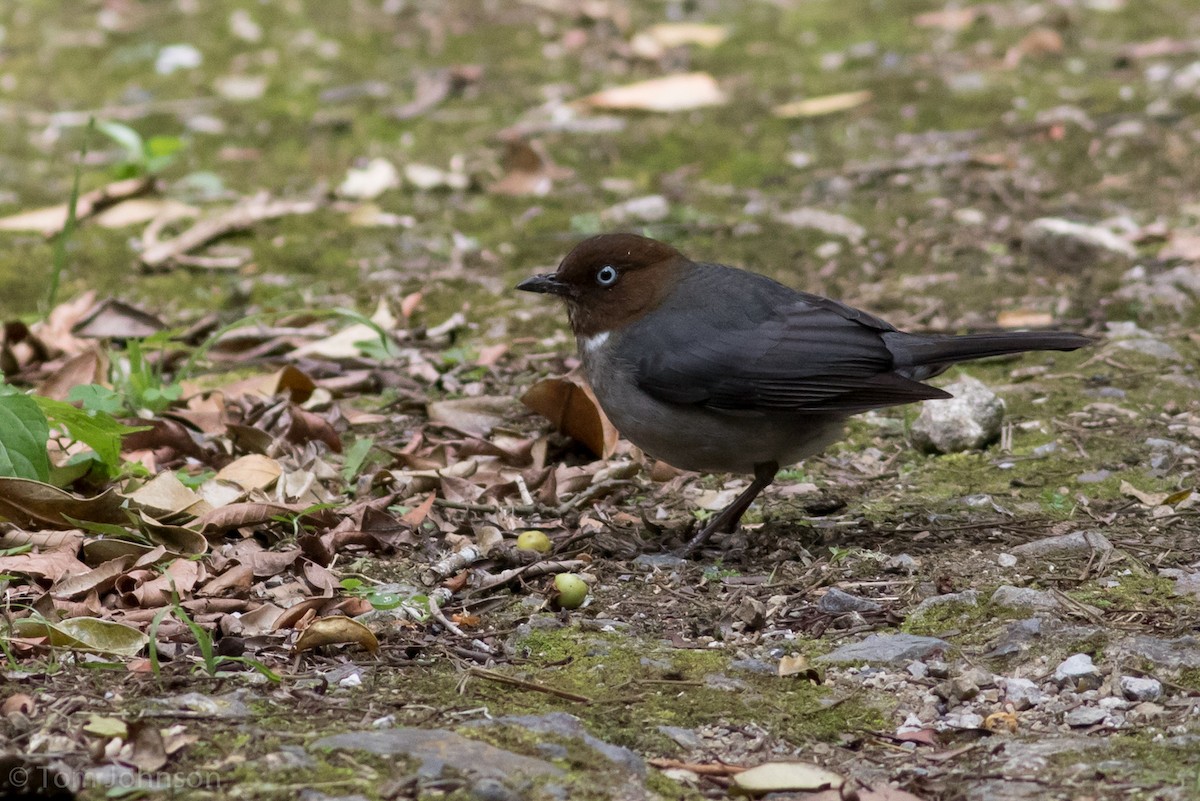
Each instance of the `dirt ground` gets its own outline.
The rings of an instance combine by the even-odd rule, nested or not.
[[[72,530],[71,563],[96,571],[95,541],[123,537],[95,521],[34,525],[9,513],[0,555],[6,627],[0,689],[0,796],[229,798],[692,799],[737,793],[740,771],[767,763],[812,763],[837,774],[825,780],[788,768],[770,798],[823,800],[1200,799],[1200,496],[1196,492],[1200,424],[1200,9],[1187,0],[1010,2],[500,0],[496,2],[173,0],[169,3],[30,0],[0,7],[0,308],[11,383],[47,394],[77,345],[24,352],[12,333],[57,306],[65,321],[92,326],[82,295],[119,299],[186,333],[174,338],[182,395],[141,416],[157,428],[123,457],[149,466],[71,491],[134,498],[158,471],[203,481],[248,453],[271,459],[281,478],[225,517],[170,506],[166,553],[74,595],[60,574],[21,572],[29,532]],[[694,258],[732,264],[862,307],[907,330],[1068,329],[1095,336],[1093,347],[960,366],[935,383],[978,378],[1007,405],[999,441],[957,453],[926,453],[911,443],[920,407],[857,416],[841,443],[780,475],[734,533],[687,561],[672,552],[748,479],[677,473],[624,443],[566,436],[517,399],[578,365],[562,308],[511,289],[523,276],[549,270],[584,235],[628,229],[666,240]],[[21,216],[67,202],[84,138],[83,193],[132,176],[146,183],[70,235],[56,303],[46,294],[62,218]],[[34,614],[122,622],[148,639],[136,654],[72,647],[15,623]],[[237,222],[214,245],[174,240],[198,217],[234,209]],[[344,337],[340,308],[372,314],[391,344]],[[126,336],[74,330],[118,365],[129,361]],[[563,610],[553,579],[570,572],[587,583],[586,603]],[[613,99],[600,91],[675,74],[688,82]],[[363,625],[304,642],[304,627],[345,616]],[[550,537],[546,556],[517,550],[514,538],[533,529]],[[85,132],[89,114],[137,132],[134,144],[121,133]],[[190,589],[148,594],[159,570]],[[266,375],[273,392],[238,394]]]

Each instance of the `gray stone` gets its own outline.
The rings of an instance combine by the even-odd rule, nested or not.
[[[927,676],[929,672],[928,667],[924,662],[918,661],[912,661],[906,668],[907,672],[912,676],[919,679]]]
[[[1054,268],[1081,271],[1108,264],[1126,265],[1136,257],[1136,249],[1128,242],[1106,228],[1083,224],[1060,218],[1045,217],[1034,220],[1025,226],[1022,232],[1022,247],[1033,260]]]
[[[996,589],[991,597],[990,602],[994,605],[1019,609],[1030,609],[1038,611],[1055,611],[1061,608],[1061,604],[1055,596],[1048,592],[1027,588],[1016,587],[1009,585],[1002,585]]]
[[[1086,706],[1080,706],[1068,711],[1064,717],[1064,722],[1069,726],[1074,728],[1089,727],[1103,722],[1108,715],[1107,711],[1098,707]]]
[[[744,672],[765,675],[777,675],[777,667],[760,659],[738,659],[730,662],[729,666],[731,670],[736,670]]]
[[[1119,682],[1120,689],[1125,698],[1135,702],[1157,701],[1162,695],[1162,683],[1152,678],[1129,676],[1121,676]]]
[[[1080,692],[1090,689],[1096,689],[1101,685],[1102,681],[1100,674],[1089,655],[1080,653],[1071,656],[1058,665],[1053,674],[1054,681],[1063,687],[1070,687]]]
[[[643,222],[659,222],[670,215],[670,206],[668,201],[664,196],[655,194],[634,198],[617,204],[600,213],[602,219],[606,222],[617,224],[622,224],[634,221]]]
[[[322,738],[310,745],[311,749],[360,751],[383,756],[403,756],[419,761],[418,776],[438,779],[446,768],[472,776],[503,779],[515,774],[531,777],[564,775],[563,770],[546,761],[513,753],[479,741],[469,739],[451,731],[439,729],[400,728],[388,730],[353,731]]]
[[[1146,635],[1136,635],[1121,641],[1117,644],[1120,649],[1147,660],[1156,665],[1170,670],[1200,668],[1200,638],[1190,635],[1172,639],[1167,639]]]
[[[948,650],[951,646],[945,641],[937,638],[906,634],[887,635],[873,634],[859,642],[844,645],[832,652],[818,657],[816,661],[840,663],[865,663],[905,664],[913,660],[922,659],[932,654]]]
[[[1040,704],[1045,700],[1045,695],[1035,682],[1022,678],[1004,678],[1001,683],[1005,693],[1005,700],[1013,705],[1016,710],[1021,711],[1027,710]]]
[[[1041,635],[1042,620],[1036,617],[1014,622],[1006,627],[1005,631],[997,640],[991,651],[985,655],[991,658],[1010,656],[1021,652],[1035,638]]]
[[[978,605],[978,592],[972,589],[956,593],[951,593],[930,597],[923,600],[910,612],[910,617],[919,617],[932,609],[952,604],[959,604],[972,607]]]
[[[692,750],[697,750],[705,747],[705,740],[692,730],[679,727],[660,725],[657,730],[666,736],[682,748]]]
[[[1100,533],[1093,531],[1080,531],[1069,534],[1045,538],[1020,545],[1012,549],[1013,554],[1028,560],[1089,557],[1094,554],[1098,560],[1114,550],[1112,544]]]
[[[1015,566],[1018,562],[1017,557],[1011,554],[1002,552],[1003,553],[998,554],[996,560],[998,565],[1003,568],[1010,568]]]
[[[520,801],[521,796],[498,780],[491,778],[483,778],[474,783],[471,788],[471,795],[479,801]]]
[[[688,560],[672,554],[664,553],[662,554],[643,554],[636,557],[633,561],[633,565],[643,568],[647,568],[653,570],[667,570],[679,567],[686,564]]]
[[[1180,362],[1185,359],[1171,346],[1157,339],[1149,332],[1141,328],[1132,322],[1109,322],[1106,326],[1111,347],[1139,353],[1163,360]]]
[[[1004,401],[979,380],[966,377],[944,388],[954,396],[950,399],[928,401],[922,405],[920,413],[911,428],[911,437],[915,446],[928,452],[953,453],[981,448],[999,438],[1004,414]]]
[[[890,557],[884,564],[883,568],[886,572],[910,575],[915,572],[919,567],[918,561],[913,557],[906,553],[902,553]]]
[[[851,612],[871,612],[879,610],[881,606],[878,602],[847,593],[835,587],[831,587],[820,598],[817,605],[819,610],[828,614],[843,614]]]
[[[982,729],[984,722],[983,716],[972,712],[957,712],[945,716],[942,720],[943,725],[948,728],[970,730],[977,730]]]
[[[930,677],[941,679],[948,678],[950,674],[950,665],[942,660],[932,660],[927,662],[927,670]]]
[[[647,770],[644,762],[636,753],[626,748],[608,743],[592,735],[575,716],[562,712],[553,712],[540,715],[514,716],[503,717],[488,721],[473,721],[470,726],[493,726],[498,725],[513,726],[542,735],[553,735],[580,741],[592,750],[629,774],[639,777],[645,777]]]

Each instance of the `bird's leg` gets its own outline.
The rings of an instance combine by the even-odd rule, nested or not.
[[[692,556],[717,532],[730,533],[735,532],[741,518],[754,500],[766,487],[770,485],[779,469],[779,465],[774,462],[764,462],[754,466],[754,481],[727,507],[714,518],[678,552],[681,557],[688,558]]]

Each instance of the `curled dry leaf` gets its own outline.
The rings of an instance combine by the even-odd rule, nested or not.
[[[379,645],[376,636],[364,625],[350,618],[342,616],[319,618],[310,624],[300,635],[293,648],[298,652],[326,645],[343,644],[358,644],[374,654],[378,651]]]
[[[778,117],[787,119],[794,118],[809,118],[828,115],[852,109],[869,102],[872,98],[872,93],[868,90],[857,91],[821,96],[787,103],[777,106],[773,110],[773,114]]]
[[[692,72],[672,75],[603,90],[586,97],[581,102],[591,107],[604,109],[667,112],[685,111],[699,108],[724,105],[728,98],[711,75],[701,72]]]
[[[573,371],[563,376],[547,378],[538,382],[522,396],[521,403],[550,420],[557,429],[580,442],[601,458],[608,458],[615,450],[619,435],[600,407],[589,385],[579,372]]]

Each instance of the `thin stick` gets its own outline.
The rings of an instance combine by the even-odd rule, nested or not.
[[[586,696],[568,692],[534,682],[519,679],[502,674],[495,671],[477,667],[468,668],[468,674],[499,683],[539,692],[583,704],[589,704],[593,703],[592,699]]]

